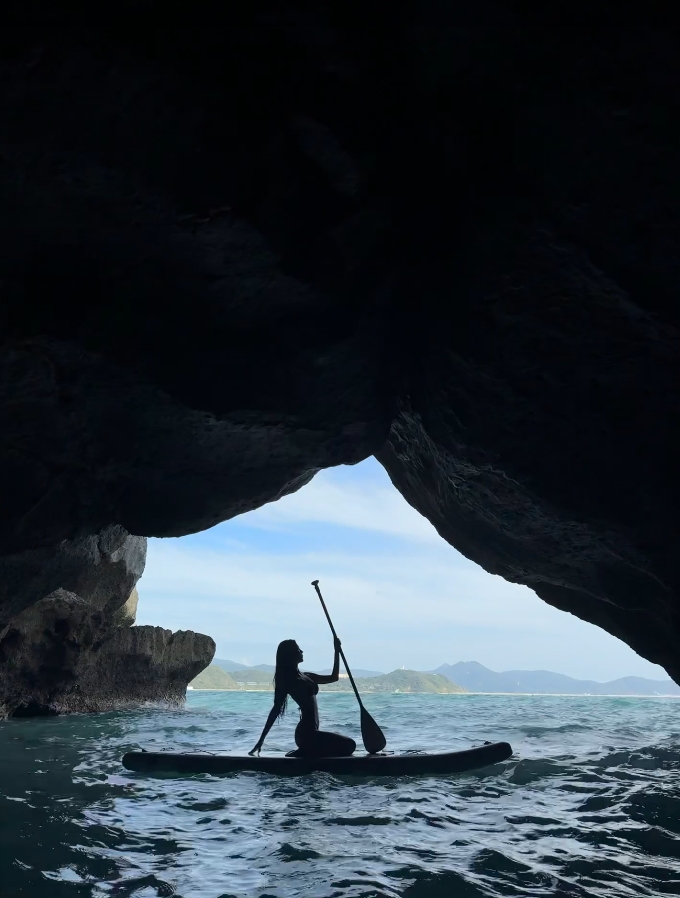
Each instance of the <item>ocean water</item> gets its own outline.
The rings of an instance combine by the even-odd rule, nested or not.
[[[269,694],[193,692],[184,710],[145,709],[103,715],[8,721],[0,724],[0,895],[75,898],[81,896],[216,898],[398,898],[475,898],[481,896],[591,896],[680,895],[680,700],[658,699],[427,695],[367,696],[367,706],[387,734],[388,748],[442,750],[507,739],[514,746],[514,758],[490,769],[455,777],[384,779],[338,778],[325,774],[283,779],[249,772],[226,777],[156,778],[125,772],[119,761],[125,751],[141,748],[185,750],[250,750],[270,708]],[[358,737],[358,709],[350,694],[321,694],[322,725]],[[269,752],[291,749],[296,714],[292,714],[273,729],[265,747]]]

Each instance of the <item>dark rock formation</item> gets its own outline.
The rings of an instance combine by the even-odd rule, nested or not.
[[[11,595],[40,595],[30,584],[67,539],[77,545],[114,524],[145,535],[178,535],[206,527],[300,487],[320,468],[378,454],[396,485],[453,545],[491,571],[534,587],[545,600],[604,627],[680,678],[680,613],[677,570],[678,418],[679,157],[676,130],[680,72],[675,36],[670,29],[541,27],[515,4],[496,3],[478,9],[495,27],[450,27],[444,11],[429,3],[393,8],[330,3],[313,15],[287,2],[266,15],[258,5],[224,28],[162,29],[160,6],[150,2],[152,31],[84,30],[79,20],[57,32],[51,24],[2,35],[0,280],[4,295],[0,363],[1,553],[39,553]]]
[[[118,525],[108,527],[96,535],[61,541],[56,547],[44,547],[0,556],[0,631],[13,617],[60,588],[85,598],[89,606],[110,616],[125,606],[135,585],[143,573],[146,559],[146,538],[131,535]],[[134,622],[134,613],[126,615]]]
[[[151,626],[119,627],[102,646],[95,663],[90,655],[85,656],[86,663],[77,672],[77,690],[70,693],[66,692],[56,700],[59,711],[79,710],[100,711],[146,702],[180,705],[185,701],[187,685],[211,662],[215,652],[215,643],[209,636],[191,631],[173,631]]]
[[[178,702],[184,698],[187,683],[211,661],[216,647],[209,637],[189,632],[172,633],[155,627],[133,627],[138,599],[135,584],[144,571],[147,538],[132,536],[119,526],[111,526],[96,536],[64,541],[55,548],[32,549],[0,558],[0,716],[112,709],[140,701]]]
[[[553,248],[524,239],[518,222],[506,242],[517,246],[515,263],[495,271],[492,259],[475,277],[477,318],[460,321],[442,314],[427,335],[430,349],[410,383],[410,395],[393,423],[388,443],[377,455],[406,499],[433,523],[443,537],[490,572],[531,587],[546,601],[603,627],[680,679],[680,659],[674,646],[680,630],[679,580],[676,549],[667,540],[675,530],[675,462],[671,450],[680,411],[680,342],[675,331],[633,305],[625,294],[590,265],[584,255],[555,241]]]
[[[210,637],[188,631],[173,632],[155,627],[112,627],[106,615],[75,594],[59,589],[14,619],[0,646],[2,665],[0,669],[0,716],[111,710],[146,701],[178,704],[184,701],[187,683],[211,662],[216,646]]]

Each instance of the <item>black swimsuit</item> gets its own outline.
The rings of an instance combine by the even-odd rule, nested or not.
[[[300,674],[299,679],[300,693],[304,688],[306,695],[295,695],[291,690],[290,695],[299,706],[300,710],[300,719],[295,731],[295,740],[301,754],[309,756],[323,757],[351,755],[357,747],[355,741],[339,734],[319,730],[318,707],[316,697],[319,690],[318,684],[304,674]],[[298,693],[297,687],[294,692]]]

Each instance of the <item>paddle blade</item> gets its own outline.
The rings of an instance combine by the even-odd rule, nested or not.
[[[360,718],[362,738],[365,747],[368,752],[372,754],[382,751],[386,744],[386,740],[382,731],[375,721],[362,704],[361,709]]]

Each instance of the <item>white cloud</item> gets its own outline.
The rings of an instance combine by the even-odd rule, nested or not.
[[[490,575],[460,555],[394,490],[382,469],[373,460],[353,469],[321,472],[313,482],[294,495],[223,524],[209,532],[181,539],[150,540],[146,573],[140,584],[139,623],[152,623],[176,629],[193,629],[211,634],[218,644],[218,656],[271,662],[278,640],[292,636],[303,642],[310,666],[328,667],[330,647],[329,629],[309,581],[318,577],[352,666],[386,670],[403,664],[423,670],[459,660],[477,660],[495,669],[542,667],[585,678],[608,679],[627,674],[664,677],[663,672],[602,631],[544,604],[532,591]],[[355,539],[338,540],[338,527]],[[304,550],[307,545],[321,546],[319,550]]]
[[[528,601],[532,604],[538,601],[530,590],[488,575],[481,568],[456,566],[441,559],[402,552],[388,557],[334,552],[268,556],[261,553],[223,552],[181,546],[180,541],[154,541],[150,548],[148,571],[143,584],[145,589],[169,593],[181,592],[191,596],[192,608],[203,603],[212,605],[215,601],[238,602],[242,609],[231,609],[234,614],[253,603],[263,603],[268,607],[303,614],[316,602],[310,579],[319,576],[339,614],[360,615],[365,619],[392,619],[396,616],[441,624],[450,619],[467,624],[486,625],[491,614],[508,628],[525,627],[526,621],[518,621],[517,609]],[[549,615],[553,610],[541,604]]]
[[[373,531],[437,545],[446,545],[430,522],[409,505],[391,484],[385,485],[368,482],[357,484],[335,482],[323,471],[308,485],[299,491],[276,502],[268,504],[237,519],[251,527],[282,529],[294,524],[326,523],[356,529]]]

